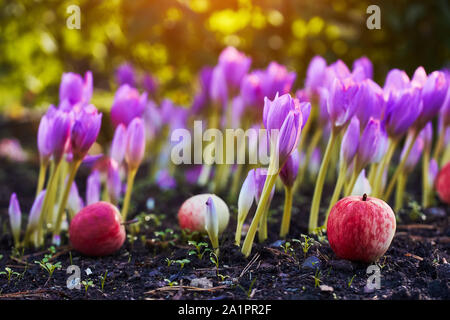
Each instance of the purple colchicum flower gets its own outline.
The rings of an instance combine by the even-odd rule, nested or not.
[[[158,87],[158,85],[157,81],[154,77],[149,74],[144,74],[142,78],[142,88],[151,95],[155,93]]]
[[[205,226],[205,228],[211,241],[213,248],[216,249],[218,248],[218,244],[219,224],[219,219],[217,213],[216,208],[212,199],[212,197],[208,197],[206,203]]]
[[[140,118],[135,118],[129,125],[127,129],[127,143],[125,157],[129,170],[137,170],[144,157],[146,141],[145,136],[145,130],[143,122]]]
[[[387,151],[387,150],[389,143],[388,136],[384,126],[381,122],[380,129],[380,133],[378,147],[376,151],[375,149],[375,154],[374,158],[372,162],[375,163],[379,163],[382,159]]]
[[[247,74],[251,64],[251,58],[247,57],[244,53],[240,52],[234,47],[227,47],[220,53],[218,64],[223,72],[224,78],[226,82],[228,88],[233,89],[238,89],[245,74]]]
[[[210,88],[212,77],[213,72],[213,68],[208,66],[204,67],[200,70],[199,77],[200,90],[195,97],[191,109],[191,113],[196,115],[207,106],[209,105],[210,101]]]
[[[375,151],[379,148],[380,138],[381,134],[382,134],[380,121],[375,119],[371,118],[368,123],[363,132],[358,147],[356,155],[356,169],[361,170],[370,163],[373,162],[377,155]]]
[[[419,160],[421,156],[422,152],[424,148],[424,142],[422,138],[418,137],[415,142],[407,159],[406,160],[404,167],[404,172],[407,174],[411,173]],[[408,147],[411,142],[408,138],[401,153],[401,159],[403,159],[407,151]]]
[[[223,108],[227,108],[226,107],[228,100],[229,89],[227,85],[225,74],[223,68],[218,64],[213,70],[211,81],[210,90],[210,96],[212,101],[216,103]]]
[[[351,120],[349,125],[343,137],[341,144],[340,157],[341,161],[346,164],[347,167],[349,167],[353,160],[358,148],[360,135],[360,122],[355,115]]]
[[[296,148],[291,154],[280,171],[279,175],[284,185],[288,187],[292,187],[297,177],[298,172],[300,163],[300,157],[298,149]]]
[[[424,146],[424,150],[430,150],[430,149],[432,145],[433,133],[433,129],[432,122],[428,122],[419,134],[419,138],[420,136],[423,140]]]
[[[117,126],[121,123],[127,126],[133,119],[137,117],[141,117],[147,104],[147,93],[145,92],[140,96],[137,89],[131,87],[127,84],[123,84],[117,91],[114,98],[114,101],[111,108],[111,119],[114,125]]]
[[[420,89],[416,87],[411,87],[413,88],[398,90],[393,90],[390,94],[386,103],[386,109],[384,119],[383,119],[386,130],[389,136],[394,139],[401,138],[416,120],[419,115],[422,108],[422,104],[420,100]]]
[[[311,103],[309,102],[299,102],[298,98],[294,100],[296,101],[294,102],[299,103],[299,108],[302,115],[302,124],[301,129],[303,129],[307,122],[309,118],[311,111]]]
[[[412,79],[411,80],[411,85],[421,88],[424,86],[427,80],[427,74],[425,70],[422,66],[419,66],[415,71],[415,72]]]
[[[73,117],[73,113],[68,113],[57,109],[52,119],[53,124],[51,126],[51,134],[47,138],[52,140],[53,150],[52,154],[55,162],[58,163],[62,158],[64,154],[70,146],[70,139],[72,127]]]
[[[408,76],[405,71],[397,69],[393,69],[391,70],[390,70],[386,78],[385,83],[383,89],[385,96],[385,100],[388,100],[389,96],[394,92],[397,92],[406,89],[410,88],[410,80]]]
[[[277,93],[280,95],[283,95],[289,93],[296,78],[296,72],[289,72],[285,66],[281,65],[276,62],[271,62],[265,71],[264,80],[262,84],[263,92],[264,96],[270,99],[274,99]]]
[[[94,170],[89,176],[87,180],[86,189],[86,205],[90,205],[92,204],[100,201],[101,187],[101,181],[100,174],[98,170]]]
[[[416,128],[419,130],[421,129],[438,114],[441,108],[446,97],[448,85],[443,72],[438,71],[434,71],[427,77],[426,81],[423,86],[421,93],[421,98],[423,106],[415,124]]]
[[[8,212],[10,223],[10,225],[12,232],[15,244],[16,245],[18,244],[20,240],[21,220],[21,211],[18,199],[16,193],[13,193],[10,198],[9,209],[8,207]]]
[[[52,138],[53,120],[51,117],[51,113],[48,112],[41,118],[38,130],[37,140],[37,144],[41,162],[46,163],[48,162],[53,152],[54,143]]]
[[[4,138],[0,140],[0,158],[6,158],[10,160],[10,161],[19,162],[23,162],[27,160],[28,159],[28,155],[22,147],[22,146],[18,140],[14,138],[10,139],[11,138]]]
[[[27,227],[27,231],[34,230],[38,227],[40,216],[42,210],[42,206],[44,201],[46,190],[42,190],[39,194],[35,199],[32,206],[29,214]]]
[[[336,78],[333,82],[331,89],[328,96],[327,103],[327,109],[331,122],[334,127],[340,127],[345,126],[348,121],[350,121],[356,110],[356,104],[354,100],[356,94],[358,90],[358,84],[354,82],[351,78],[346,78],[342,80]]]
[[[126,149],[127,138],[126,131],[127,133],[126,127],[122,124],[120,124],[116,127],[110,150],[110,157],[116,161],[119,166],[123,161],[125,155]]]
[[[383,90],[375,82],[370,79],[366,79],[360,83],[358,91],[355,96],[356,110],[355,114],[359,118],[361,126],[364,128],[371,117],[377,119],[381,119],[384,109],[384,103]]]
[[[369,195],[372,193],[372,189],[370,184],[367,178],[366,179],[365,169],[362,169],[360,173],[351,192],[351,195],[361,196],[361,197],[365,194]]]
[[[372,79],[373,77],[373,67],[372,62],[368,58],[363,56],[363,57],[360,58],[354,61],[352,69],[354,71],[359,68],[363,69],[364,79]]]
[[[259,109],[262,109],[264,105],[263,82],[264,80],[264,71],[257,70],[244,76],[241,85],[241,96],[246,106],[248,106]]]
[[[263,119],[264,125],[268,132],[271,142],[276,144],[271,146],[275,148],[276,155],[278,158],[278,164],[281,168],[289,156],[297,145],[300,135],[303,121],[300,106],[288,93],[280,97],[276,96],[273,102],[266,98],[263,115]],[[274,136],[277,132],[278,136]]]
[[[84,104],[89,102],[92,96],[93,88],[93,80],[91,71],[87,71],[84,80],[82,78],[79,74],[73,73],[71,72],[62,74],[62,77],[59,90],[59,94],[60,102],[64,102],[71,106],[80,103]]]
[[[305,84],[305,88],[311,91],[317,95],[319,88],[323,86],[325,78],[325,74],[327,66],[326,60],[320,56],[315,56],[310,62],[307,69],[306,76]]]
[[[348,78],[352,78],[352,74],[346,64],[341,60],[337,60],[337,61],[328,66],[325,71],[324,83],[323,87],[324,87],[331,91],[332,86],[335,79],[343,80]]]
[[[125,84],[126,84],[132,87],[134,87],[136,83],[135,77],[135,73],[134,69],[132,65],[128,63],[124,63],[117,68],[116,73],[116,80],[120,87],[121,86]]]
[[[84,203],[82,198],[80,197],[77,186],[75,182],[73,182],[71,187],[67,204],[67,207],[75,214],[79,212],[84,206]]]
[[[171,176],[168,170],[164,169],[160,170],[156,176],[156,184],[163,190],[168,190],[175,189],[177,184],[176,185],[176,180]]]
[[[96,108],[91,105],[91,108],[83,108],[80,112],[75,115],[75,119],[74,123],[72,127],[71,138],[71,150],[75,160],[82,160],[96,140],[100,131],[101,125],[102,114],[98,112]]]

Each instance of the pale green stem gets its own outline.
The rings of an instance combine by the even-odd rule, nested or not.
[[[48,162],[46,161],[42,161],[41,159],[40,165],[38,181],[36,195],[36,197],[40,194],[43,189],[45,183],[45,179],[48,165]]]
[[[265,212],[266,206],[270,198],[271,191],[273,187],[278,176],[278,170],[277,174],[272,175],[268,175],[266,179],[261,197],[256,210],[255,215],[252,221],[243,244],[241,252],[247,257],[250,255],[253,243],[259,223]],[[269,172],[274,171],[269,166]]]
[[[395,207],[394,212],[398,212],[403,206],[404,192],[407,180],[407,174],[403,173],[401,173],[397,181],[397,185],[395,199]]]
[[[290,226],[292,208],[293,198],[293,187],[287,186],[285,186],[285,198],[283,214],[280,232],[280,237],[282,238],[286,237],[289,232]]]
[[[322,162],[319,171],[315,186],[315,188],[312,203],[309,220],[309,233],[313,232],[317,229],[320,204],[323,188],[328,166],[330,159],[332,150],[338,133],[333,130],[332,129],[329,139]]]
[[[387,188],[387,190],[384,194],[383,199],[387,202],[394,188],[397,179],[400,174],[404,169],[405,164],[408,158],[413,147],[418,136],[418,130],[413,133],[412,138],[408,147],[407,151],[405,155],[396,169],[392,178],[391,179]]]
[[[136,173],[137,173],[137,169],[130,169],[128,172],[127,183],[127,187],[125,196],[121,213],[123,222],[124,221],[128,221],[126,220],[129,207],[131,196],[133,186]]]
[[[422,160],[422,207],[426,208],[430,206],[431,200],[431,189],[429,183],[429,172],[430,158],[430,154],[431,152],[429,147],[428,147],[424,150]]]
[[[327,211],[325,220],[324,225],[325,230],[326,228],[329,214],[331,210],[335,204],[339,199],[345,180],[346,176],[347,166],[343,160],[341,163],[337,181],[329,206]]]
[[[440,133],[439,132],[439,137],[433,153],[433,158],[437,161],[439,162],[439,157],[443,147],[444,147],[446,127],[443,126]]]

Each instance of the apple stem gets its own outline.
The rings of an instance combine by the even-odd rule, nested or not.
[[[367,194],[365,193],[364,192],[362,200],[365,201],[367,200]]]

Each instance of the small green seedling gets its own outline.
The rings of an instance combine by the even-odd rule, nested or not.
[[[257,278],[255,277],[251,282],[249,287],[247,291],[242,285],[238,284],[238,287],[246,294],[247,298],[250,298],[252,293],[252,290]]]
[[[1,275],[6,275],[8,280],[8,284],[9,284],[12,278],[12,276],[20,276],[20,274],[14,271],[10,268],[9,267],[5,267],[5,271],[1,271],[0,274]]]
[[[318,270],[320,269],[317,269],[315,275],[313,277],[315,285],[315,288],[319,287],[321,282],[322,282],[321,277],[322,276],[321,271]]]
[[[169,279],[164,279],[170,287],[178,285],[178,282],[174,281],[170,281]]]
[[[84,280],[80,283],[83,284],[83,285],[85,289],[85,293],[86,295],[89,287],[93,287],[95,286],[92,280],[88,279],[87,281],[85,280]]]
[[[348,282],[348,287],[350,288],[356,275],[355,273]]]
[[[195,255],[196,254],[199,259],[202,260],[205,253],[210,252],[211,252],[211,249],[208,248],[208,244],[204,242],[198,242],[198,243],[195,241],[190,240],[192,241],[188,241],[188,244],[195,247],[196,250],[192,250],[187,254],[191,255]],[[201,249],[204,248],[203,250]]]
[[[295,242],[299,243],[301,247],[305,258],[306,258],[307,254],[311,247],[315,244],[315,240],[306,235],[302,234],[301,236],[303,239],[303,241],[297,239],[293,239],[293,242]]]
[[[104,275],[99,276],[99,277],[101,281],[101,289],[102,293],[104,291],[104,287],[106,280],[108,272],[108,270],[106,270],[104,274]]]
[[[214,265],[216,269],[216,275],[222,283],[225,279],[230,278],[229,276],[220,274],[219,271],[219,259],[218,255],[214,252],[211,252],[210,256],[210,260]]]
[[[176,261],[168,258],[165,259],[165,260],[167,264],[168,268],[169,267]]]
[[[45,255],[43,259],[40,261],[35,261],[33,262],[39,265],[39,266],[49,274],[49,276],[47,282],[51,278],[53,274],[56,269],[61,269],[62,266],[60,262],[58,262],[54,264],[50,262],[51,257],[52,258],[56,251],[54,246],[50,246],[49,251],[50,253]]]
[[[155,236],[159,237],[161,240],[162,241],[166,241],[170,238],[168,237],[174,234],[174,231],[172,229],[168,228],[163,231],[156,231],[154,232]]]
[[[175,263],[180,265],[180,270],[184,268],[185,264],[191,263],[190,262],[190,260],[188,259],[183,259],[181,260],[176,260]]]
[[[285,254],[287,254],[291,256],[294,254],[295,254],[294,249],[292,247],[290,242],[285,242],[285,243],[280,245],[280,246],[283,250]]]

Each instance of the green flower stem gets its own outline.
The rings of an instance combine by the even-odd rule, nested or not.
[[[381,187],[382,189],[382,184],[383,174],[386,168],[389,164],[390,163],[395,150],[399,142],[399,139],[391,140],[390,138],[389,142],[389,146],[387,151],[385,155],[379,164],[378,164],[372,193],[374,197],[380,197],[380,196],[382,192]]]
[[[340,166],[340,168],[336,185],[327,211],[325,220],[324,224],[324,228],[326,229],[327,221],[328,221],[328,217],[332,208],[339,199],[345,181],[347,169],[347,166],[343,161]]]
[[[59,170],[61,165],[61,160],[56,164],[55,164],[51,172],[47,185],[46,192],[44,198],[43,203],[40,214],[37,231],[38,235],[38,240],[40,243],[40,245],[43,245],[44,227],[44,223],[46,220],[47,213],[50,207],[49,205],[53,206],[53,203],[49,204],[50,200],[55,192],[55,180],[58,174],[59,174]]]
[[[269,200],[265,207],[263,215],[261,221],[260,219],[260,223],[258,233],[258,239],[260,243],[264,242],[268,237],[268,211],[269,213],[270,200]]]
[[[238,215],[237,222],[237,226],[235,236],[235,244],[238,246],[240,246],[241,237],[242,233],[242,228],[246,218],[248,215],[248,211],[246,212],[239,212]]]
[[[372,163],[369,170],[368,180],[371,187],[372,186],[374,185],[374,181],[376,176],[376,171],[377,173],[379,163]]]
[[[46,174],[48,165],[48,162],[46,161],[41,161],[40,164],[39,174],[37,188],[36,193],[36,197],[40,194],[43,189],[45,181]]]
[[[439,137],[434,150],[433,154],[433,158],[439,163],[439,157],[443,147],[444,147],[445,133],[447,128],[443,126],[440,133],[439,132]]]
[[[337,133],[335,129],[332,129],[323,159],[321,164],[316,182],[315,187],[312,203],[309,220],[309,233],[313,232],[317,227],[318,223],[318,219],[320,204],[324,183],[331,155],[331,153],[337,137]]]
[[[128,172],[127,183],[127,187],[125,196],[121,213],[123,222],[124,221],[126,221],[128,211],[131,197],[132,190],[134,182],[135,177],[137,172],[137,169],[130,169]]]
[[[53,239],[60,234],[63,218],[67,203],[71,188],[75,178],[78,169],[82,162],[82,160],[76,160],[74,159],[70,166],[69,172],[70,170],[69,176],[62,195],[61,201],[58,208],[57,216],[55,227],[53,233]]]
[[[407,175],[403,172],[402,172],[399,177],[397,181],[397,185],[395,197],[395,203],[394,212],[398,212],[403,206],[404,192],[407,180]]]
[[[255,215],[252,221],[243,244],[241,252],[247,257],[249,256],[251,252],[252,246],[256,233],[258,227],[261,219],[265,213],[266,205],[269,202],[271,191],[275,183],[278,176],[279,169],[276,174],[268,175],[266,179],[261,197],[256,210]],[[274,171],[269,167],[269,172]]]
[[[293,198],[293,187],[285,186],[285,198],[283,214],[280,232],[280,237],[283,238],[289,233],[291,217]]]
[[[412,138],[410,142],[406,153],[402,159],[400,163],[396,169],[393,176],[390,181],[386,191],[383,196],[383,199],[388,200],[394,188],[396,181],[398,178],[400,174],[404,169],[405,164],[408,158],[413,147],[418,136],[419,131],[417,130],[412,134]]]
[[[429,147],[428,147],[424,150],[422,160],[422,207],[426,208],[430,206],[431,202],[431,189],[429,183],[429,175],[430,155],[431,151]]]

